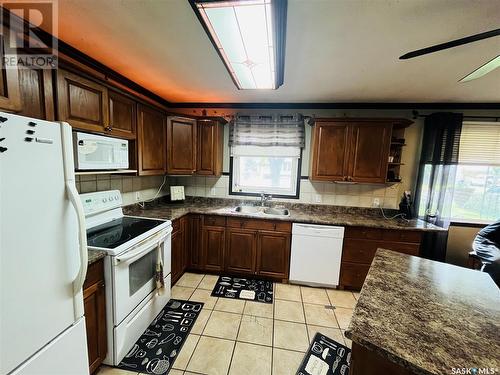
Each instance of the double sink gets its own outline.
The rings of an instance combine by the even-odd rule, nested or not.
[[[258,216],[262,217],[263,216],[275,216],[285,217],[290,216],[290,211],[287,209],[269,207],[255,206],[237,206],[234,211],[239,213]]]

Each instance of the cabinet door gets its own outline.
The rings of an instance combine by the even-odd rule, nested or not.
[[[171,280],[172,286],[180,278],[183,272],[183,259],[184,255],[183,253],[184,241],[183,230],[179,230],[172,233],[171,242]]]
[[[22,105],[22,109],[18,114],[30,117],[52,121],[55,119],[54,114],[54,94],[52,82],[52,71],[45,69],[21,69],[19,72],[19,81]]]
[[[136,102],[126,96],[110,90],[109,93],[109,125],[105,130],[111,135],[123,138],[134,139],[136,134],[136,123],[137,119],[136,112]]]
[[[107,354],[106,308],[104,276],[103,263],[103,259],[89,266],[83,292],[85,321],[87,337],[87,343],[89,362],[89,366],[90,374],[94,372],[104,360]]]
[[[257,250],[257,275],[272,277],[276,279],[288,279],[289,273],[290,247],[290,234],[265,231],[259,231],[258,235]]]
[[[313,136],[310,178],[313,180],[334,181],[340,181],[344,180],[347,174],[348,156],[348,143],[349,127],[347,123],[343,122],[317,122],[314,127],[313,132]]]
[[[202,260],[201,221],[201,215],[190,215],[188,219],[188,233],[187,237],[189,256],[189,267],[193,269],[203,269]]]
[[[227,232],[227,236],[225,260],[225,270],[229,272],[239,273],[254,274],[255,272],[256,244],[257,232],[252,230],[238,229],[230,228]]]
[[[167,125],[167,174],[180,174],[185,175],[194,173],[196,168],[196,121],[192,119],[173,117],[169,117]]]
[[[3,68],[3,63],[0,72],[0,109],[12,112],[16,112],[22,109],[20,92],[20,88],[18,76],[18,69],[10,68],[9,69]],[[2,62],[4,61],[4,57],[6,52],[3,38],[3,35],[0,35],[0,57]],[[4,33],[4,35],[8,35],[8,33]]]
[[[348,181],[368,183],[386,183],[388,160],[392,128],[392,124],[384,123],[360,123],[351,125],[351,132],[350,152],[348,174]]]
[[[108,92],[107,88],[95,82],[63,70],[58,70],[57,75],[58,115],[59,120],[68,122],[72,126],[79,129],[91,131],[102,132],[107,125],[109,116],[108,109]]]
[[[199,121],[197,131],[197,160],[196,173],[200,175],[209,175],[220,176],[222,172],[223,144],[223,128],[217,121]]]
[[[154,109],[144,105],[138,104],[137,135],[138,145],[138,161],[139,175],[160,175],[165,174],[166,168],[166,151],[165,147],[166,143],[165,138],[166,116],[162,113]]]
[[[205,270],[210,271],[223,271],[224,257],[225,235],[225,228],[221,227],[203,227],[202,245],[203,249],[203,265]]]

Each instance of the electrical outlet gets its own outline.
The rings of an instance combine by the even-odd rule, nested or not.
[[[216,194],[216,189],[215,188],[211,188],[210,190],[210,194],[211,196],[215,196]]]
[[[316,194],[315,197],[315,202],[317,203],[321,203],[322,201],[322,196],[320,194]]]
[[[136,191],[135,196],[136,201],[140,201],[141,198],[140,193],[141,192],[137,192]]]
[[[378,207],[376,208],[380,207],[380,199],[378,198],[374,198],[372,203],[372,207]]]

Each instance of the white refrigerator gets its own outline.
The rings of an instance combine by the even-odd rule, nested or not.
[[[86,236],[83,211],[75,186],[71,128],[68,124],[45,121],[0,112],[0,375],[77,375],[88,374],[88,362],[82,288],[87,268]]]

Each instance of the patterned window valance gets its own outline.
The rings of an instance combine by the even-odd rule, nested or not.
[[[305,137],[304,120],[302,114],[296,114],[292,115],[257,115],[253,116],[237,115],[230,126],[229,147],[240,146],[258,146],[265,147],[274,146],[303,148],[305,145]]]

